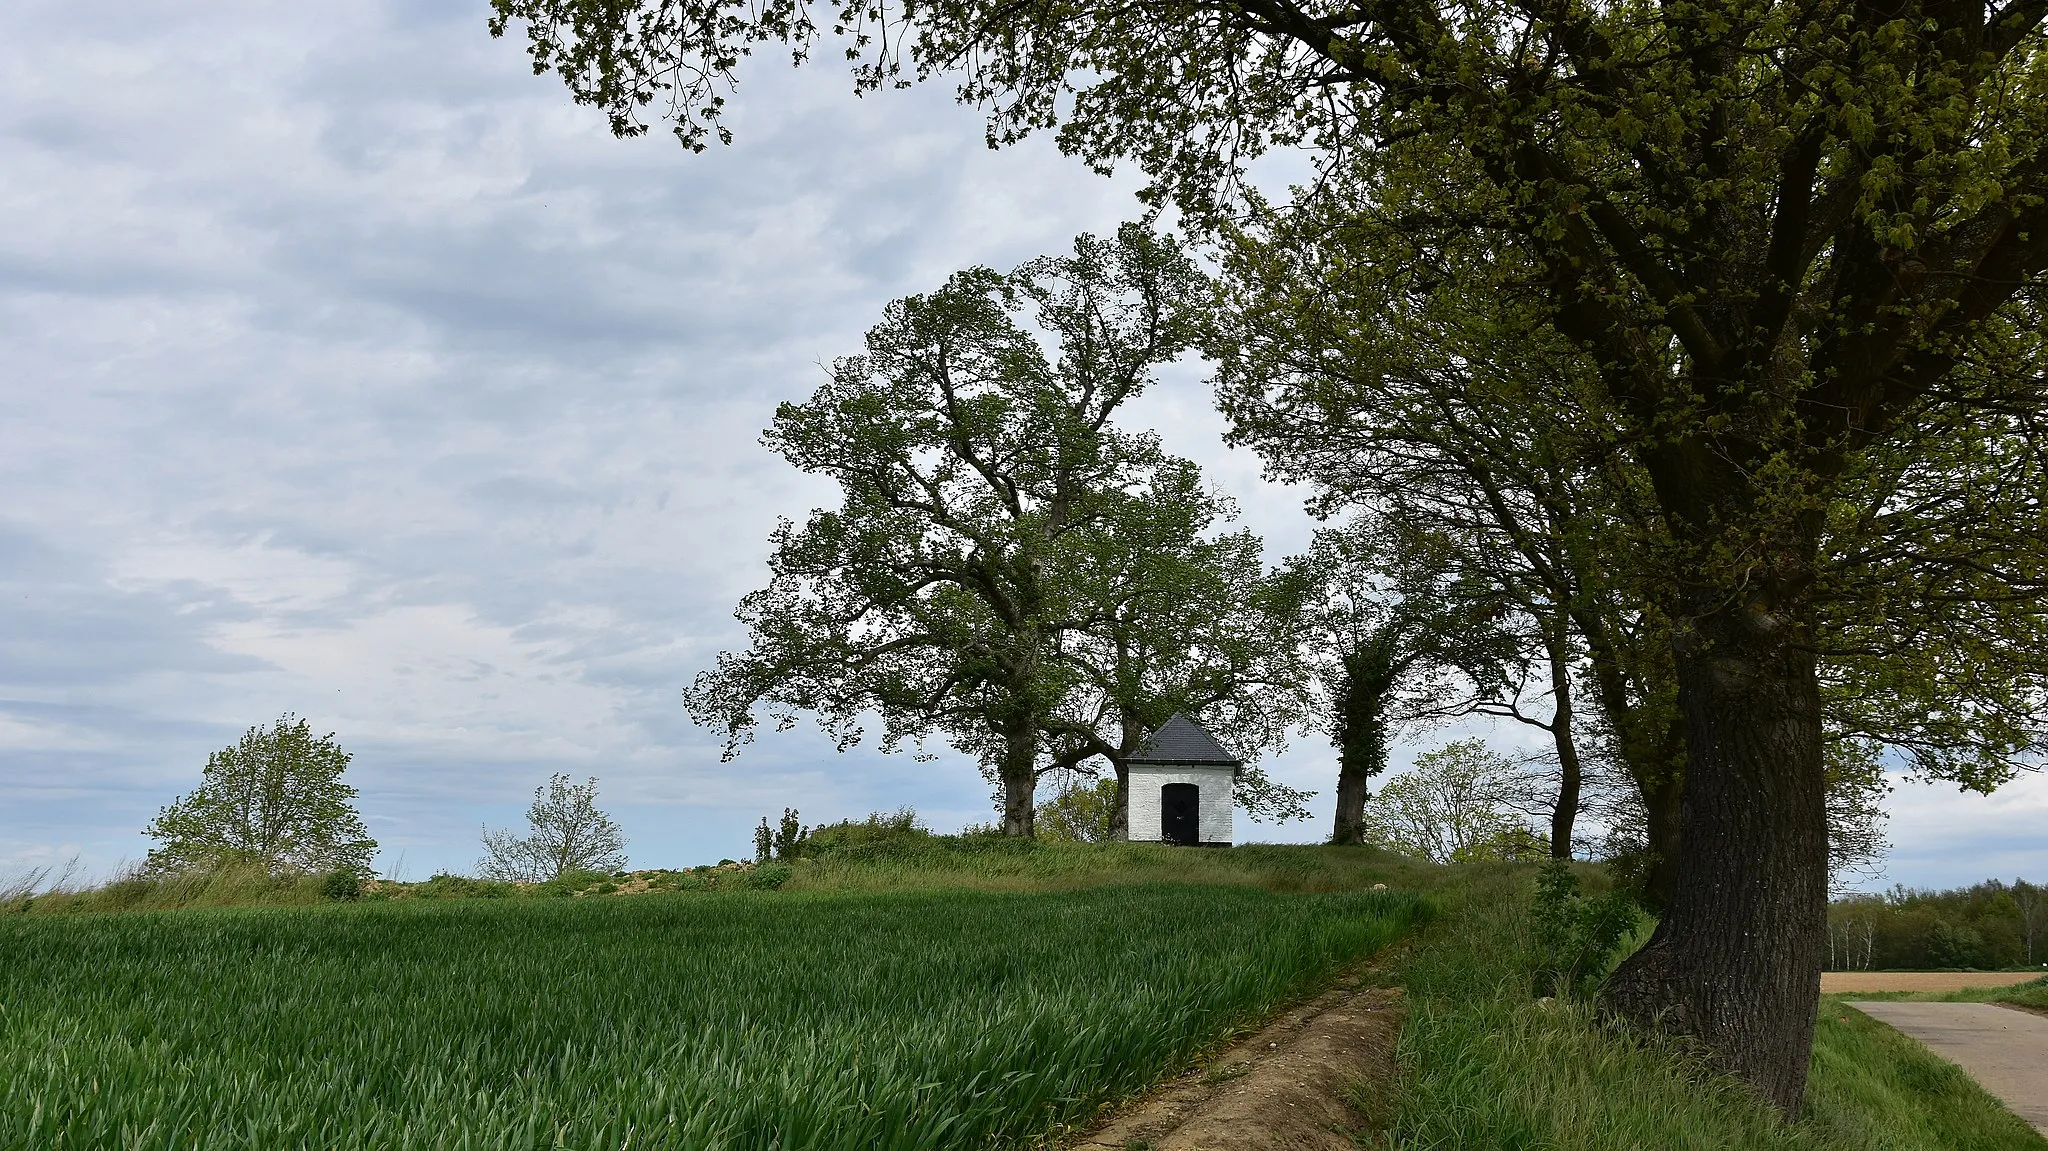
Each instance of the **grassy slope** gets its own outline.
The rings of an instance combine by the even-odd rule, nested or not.
[[[737,898],[786,902],[795,891],[854,893],[912,890],[1057,891],[1168,880],[1285,891],[1360,890],[1376,883],[1428,891],[1445,912],[1400,973],[1413,1007],[1402,1041],[1403,1082],[1364,1101],[1387,1121],[1390,1143],[1400,1147],[1555,1149],[1562,1151],[1677,1147],[1791,1149],[1819,1151],[2039,1151],[2048,1146],[1952,1066],[1876,1023],[1824,1000],[1806,1115],[1798,1125],[1780,1124],[1732,1081],[1710,1074],[1679,1049],[1621,1038],[1580,1006],[1537,1003],[1528,992],[1526,941],[1530,870],[1523,868],[1434,869],[1361,849],[1256,846],[1197,852],[1142,845],[1030,845],[939,839],[844,852],[833,858],[800,861],[790,872],[783,894]],[[2048,984],[1942,997],[2028,999],[2048,1007]],[[703,900],[708,906],[729,896],[655,896],[656,902]]]
[[[928,840],[845,851],[826,858],[798,861],[785,890],[885,890],[968,887],[987,890],[1065,890],[1100,884],[1170,882],[1254,886],[1280,892],[1326,892],[1367,889],[1376,883],[1409,890],[1431,887],[1443,879],[1443,870],[1373,849],[1283,845],[1254,845],[1194,851],[1154,844],[1130,843],[1096,844],[1026,843],[934,837]]]
[[[818,857],[751,871],[722,868],[637,872],[625,895],[651,886],[657,890],[726,891],[771,887],[791,891],[888,891],[968,888],[997,891],[1057,891],[1100,885],[1168,882],[1253,886],[1280,892],[1326,892],[1368,889],[1377,882],[1412,891],[1441,881],[1442,870],[1371,849],[1257,845],[1194,852],[1152,844],[1078,844],[919,835],[897,841],[867,844]],[[44,915],[237,907],[292,907],[332,903],[321,875],[272,877],[250,869],[182,876],[122,879],[92,888],[0,901],[0,912]],[[373,884],[372,898],[424,899],[483,894],[524,898],[573,894],[562,885],[518,886],[459,879]],[[598,893],[595,874],[572,885]]]
[[[1565,1151],[1635,1151],[1642,1148],[1742,1148],[1826,1151],[2043,1151],[2047,1143],[1950,1064],[1860,1015],[1829,1010],[1821,1016],[1805,1115],[1797,1124],[1782,1124],[1735,1082],[1708,1072],[1678,1046],[1630,1040],[1614,1032],[1585,1007],[1533,1000],[1527,970],[1526,872],[1477,872],[1439,897],[1446,908],[1401,973],[1410,998],[1410,1016],[1399,1046],[1407,1080],[1393,1097],[1365,1101],[1388,1119],[1390,1145],[1407,1148],[1554,1149]]]
[[[335,907],[0,919],[0,1147],[499,1148],[511,1147],[866,1148],[980,1147],[1030,1138],[1173,1070],[1226,1033],[1395,937],[1421,905],[1394,892],[1281,898],[1253,888],[1139,885],[1036,895],[977,892],[659,894],[626,899],[415,901]]]

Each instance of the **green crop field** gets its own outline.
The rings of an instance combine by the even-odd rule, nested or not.
[[[937,1148],[1023,1143],[1172,1071],[1233,1028],[1397,936],[1423,913],[1415,898],[1395,892],[1284,896],[1254,888],[1145,885],[1038,894],[975,892],[664,895],[620,899],[457,901],[0,919],[0,1143],[10,1148]]]

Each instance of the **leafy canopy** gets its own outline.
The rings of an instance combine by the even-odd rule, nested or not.
[[[565,774],[556,773],[545,786],[536,788],[527,816],[529,834],[520,837],[511,830],[485,830],[482,836],[485,853],[478,866],[484,879],[514,882],[545,882],[576,872],[617,872],[626,868],[625,837],[613,820],[596,806],[597,780],[593,777],[579,786]]]
[[[159,842],[146,858],[145,870],[158,873],[200,871],[235,865],[256,865],[272,873],[336,870],[367,876],[377,848],[354,806],[358,791],[340,780],[351,759],[330,734],[315,738],[307,721],[287,714],[267,728],[252,727],[234,744],[209,755],[200,786],[163,808],[143,833]]]

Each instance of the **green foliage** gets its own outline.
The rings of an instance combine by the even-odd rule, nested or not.
[[[2027,966],[2047,958],[2048,908],[2040,905],[2040,887],[2020,879],[2008,884],[1995,880],[1946,891],[1897,888],[1877,895],[1857,895],[1835,900],[1828,909],[1829,966],[1837,970],[1961,968],[1995,969]]]
[[[862,91],[953,72],[996,145],[1057,127],[1061,148],[1104,171],[1129,163],[1152,179],[1146,197],[1231,240],[1292,231],[1312,253],[1307,273],[1269,276],[1298,322],[1270,324],[1272,361],[1242,378],[1241,398],[1288,409],[1310,432],[1272,464],[1331,487],[1334,497],[1392,465],[1497,459],[1506,444],[1530,465],[1490,484],[1485,467],[1462,469],[1491,504],[1560,502],[1534,521],[1529,561],[1562,565],[1535,606],[1570,613],[1592,596],[1617,609],[1577,634],[1588,646],[1647,633],[1650,658],[1618,693],[1661,713],[1668,697],[1695,732],[1752,725],[1774,741],[1696,741],[1637,777],[1662,829],[1653,787],[1689,780],[1682,833],[1707,915],[1672,919],[1672,935],[1624,977],[1635,1022],[1694,1026],[1788,1110],[1797,1104],[1815,940],[1747,931],[1765,913],[1811,923],[1825,887],[1823,746],[1829,738],[1882,742],[1928,775],[1988,790],[2048,748],[2048,598],[2038,593],[2048,548],[2039,496],[2048,467],[2037,428],[2047,410],[2048,42],[2040,4],[1737,2],[1521,5],[1459,0],[1218,5],[915,3],[877,35],[884,10],[858,1],[493,0],[493,34],[523,21],[530,61],[634,135],[651,108],[692,148],[716,132],[735,70],[761,41],[789,43],[800,59],[833,27]],[[1247,165],[1274,147],[1306,153],[1315,175],[1278,211],[1248,193]],[[1730,966],[1703,959],[1731,947],[1752,973],[1789,963],[1801,977],[1715,983]],[[1419,444],[1377,417],[1419,411],[1447,433]],[[1447,526],[1506,535],[1504,518],[1465,503]],[[1499,389],[1527,402],[1466,404]]]
[[[807,835],[807,831],[800,822],[798,811],[786,807],[774,832],[772,842],[775,860],[786,861],[796,858]]]
[[[367,877],[376,848],[353,805],[358,791],[340,780],[352,757],[337,745],[332,733],[315,739],[307,721],[286,714],[267,729],[251,727],[236,744],[209,755],[200,786],[162,809],[144,833],[159,843],[148,855],[144,870],[157,875],[192,872],[213,873],[249,866],[274,874],[342,870]]]
[[[1221,1037],[1397,937],[1421,912],[1414,896],[1390,893],[1281,897],[1248,888],[1120,887],[1056,894],[724,895],[561,900],[389,902],[293,911],[1,920],[0,1145],[65,1151],[136,1145],[383,1149],[625,1147],[905,1151],[1023,1145],[1182,1068]]]
[[[1536,896],[1531,908],[1532,938],[1537,954],[1535,981],[1538,995],[1589,1001],[1617,959],[1616,950],[1637,925],[1641,914],[1632,896],[1618,888],[1596,898],[1582,893],[1579,879],[1567,861],[1554,859],[1545,862],[1537,876]]]
[[[2039,1137],[1958,1070],[1910,1041],[1824,999],[1805,1108],[1790,1124],[1741,1083],[1711,1070],[1695,1045],[1620,1031],[1594,1006],[1575,999],[1532,1000],[1528,991],[1543,961],[1530,904],[1528,868],[1460,868],[1432,898],[1444,908],[1395,974],[1405,988],[1408,1011],[1396,1051],[1404,1074],[1391,1099],[1362,1100],[1388,1116],[1387,1147],[1640,1151],[1647,1148],[1740,1148],[1744,1151],[2038,1151]]]
[[[848,820],[810,828],[803,838],[796,854],[802,858],[820,858],[843,852],[864,849],[873,850],[882,845],[917,845],[929,839],[932,833],[920,823],[914,810],[907,806],[890,813],[874,812],[861,820]]]
[[[774,850],[774,835],[768,824],[767,816],[763,816],[754,833],[754,863],[765,864],[773,860]]]
[[[768,891],[777,890],[787,883],[794,871],[791,865],[784,863],[775,863],[756,867],[740,874],[738,886],[745,890]]]
[[[774,531],[770,584],[744,598],[736,613],[749,630],[749,650],[724,654],[685,694],[694,719],[726,731],[728,756],[749,740],[763,712],[785,727],[807,712],[845,746],[879,717],[883,750],[940,737],[981,763],[1003,800],[1006,834],[1028,835],[1037,776],[1119,748],[1180,709],[1225,725],[1242,755],[1281,738],[1285,696],[1264,666],[1285,653],[1262,606],[1258,539],[1246,532],[1213,533],[1235,511],[1189,461],[1165,454],[1155,436],[1121,430],[1113,417],[1192,341],[1206,299],[1201,274],[1175,243],[1129,224],[1111,240],[1080,236],[1071,255],[1034,260],[1005,275],[982,267],[957,273],[938,291],[893,302],[867,337],[865,354],[835,361],[830,381],[802,403],[781,404],[763,441],[799,469],[837,481],[841,503]],[[1240,797],[1256,808],[1292,794],[1249,770]]]
[[[323,877],[321,889],[325,898],[337,902],[350,902],[361,898],[363,891],[363,877],[354,871],[342,869],[329,872]]]
[[[485,830],[482,837],[485,854],[478,867],[483,877],[503,882],[557,882],[574,873],[588,871],[611,872],[625,868],[624,835],[608,815],[596,807],[597,780],[594,776],[581,785],[574,784],[566,774],[556,773],[544,787],[536,788],[527,817],[530,834],[521,837],[508,830]]]
[[[509,882],[470,878],[441,871],[420,884],[412,885],[407,893],[411,898],[429,899],[472,898],[502,898],[517,894],[517,887]]]
[[[1112,841],[1117,799],[1117,781],[1112,777],[1088,783],[1077,781],[1039,805],[1035,824],[1038,837],[1049,841],[1099,843]]]
[[[1365,836],[1368,842],[1440,863],[1471,862],[1524,857],[1540,844],[1509,806],[1519,774],[1513,761],[1488,749],[1483,740],[1466,738],[1416,757],[1412,770],[1394,778],[1365,806]]]

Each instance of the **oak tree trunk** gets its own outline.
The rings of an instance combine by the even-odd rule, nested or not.
[[[1381,629],[1344,656],[1344,674],[1339,685],[1335,731],[1339,768],[1331,844],[1354,845],[1366,842],[1364,813],[1370,778],[1385,769],[1389,733],[1385,717],[1386,703],[1401,670],[1393,654],[1398,634],[1391,626]]]
[[[1550,726],[1560,766],[1559,788],[1551,817],[1550,854],[1554,859],[1571,859],[1575,819],[1580,807],[1583,778],[1582,766],[1574,740],[1570,666],[1562,641],[1553,636],[1548,651],[1555,708]]]
[[[1356,762],[1356,757],[1340,753],[1338,785],[1336,791],[1336,809],[1331,844],[1355,845],[1364,843],[1364,808],[1369,796],[1369,779],[1367,771]]]
[[[1003,719],[1004,747],[998,769],[1004,807],[1003,833],[1007,838],[1032,838],[1035,834],[1035,794],[1037,758],[1037,730],[1028,713]]]
[[[1115,788],[1108,839],[1114,842],[1124,842],[1129,840],[1129,778],[1127,765],[1123,760],[1117,759],[1112,761],[1115,774]]]
[[[1679,709],[1684,721],[1688,755],[1680,817],[1677,883],[1652,940],[1618,969],[1603,992],[1602,1002],[1639,1027],[1695,1037],[1724,1069],[1744,1078],[1786,1114],[1796,1113],[1806,1080],[1825,953],[1826,832],[1819,694],[1813,658],[1797,641],[1805,635],[1801,610],[1770,602],[1769,593],[1753,590],[1746,598],[1697,617],[1693,632],[1675,646]]]
[[[1638,787],[1646,808],[1646,845],[1651,857],[1650,866],[1644,878],[1644,902],[1654,911],[1661,911],[1670,901],[1677,888],[1682,845],[1681,820],[1684,772],[1681,764],[1684,736],[1683,717],[1674,715],[1672,721],[1673,735],[1667,742],[1675,751],[1661,768],[1641,770],[1637,775]]]

